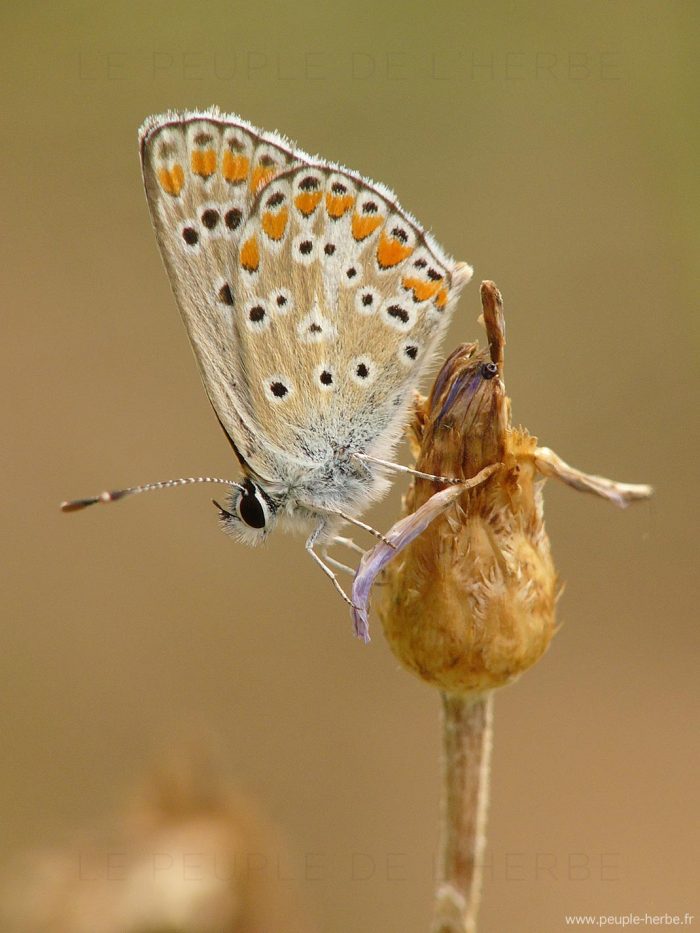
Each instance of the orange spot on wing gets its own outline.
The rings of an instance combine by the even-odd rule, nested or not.
[[[407,277],[402,280],[402,287],[409,291],[413,291],[414,300],[419,302],[424,301],[436,295],[441,285],[442,280],[433,281],[427,282],[417,278],[411,277]]]
[[[158,174],[159,183],[164,191],[173,196],[179,196],[181,190],[184,184],[184,172],[182,166],[178,163],[170,169],[163,167],[159,169]]]
[[[241,247],[240,255],[241,265],[248,271],[252,272],[257,270],[259,265],[259,251],[257,239],[255,235],[246,240]]]
[[[331,218],[336,219],[340,218],[352,208],[355,200],[354,196],[349,194],[341,195],[334,195],[331,193],[326,193],[326,206],[327,212]]]
[[[413,251],[413,247],[405,245],[397,239],[387,237],[385,233],[382,233],[379,244],[377,248],[377,259],[380,267],[385,268],[391,267],[396,265],[410,255]]]
[[[206,178],[214,174],[216,168],[217,158],[215,150],[210,149],[204,150],[193,150],[191,154],[191,166],[193,173]]]
[[[268,211],[263,214],[261,223],[264,231],[270,238],[276,241],[281,239],[285,230],[288,218],[288,212],[286,208],[282,208],[277,214]]]
[[[443,286],[439,291],[435,300],[436,306],[441,309],[446,305],[448,298],[448,294],[447,290]]]
[[[270,179],[274,177],[278,170],[276,167],[264,166],[259,165],[254,168],[250,181],[250,190],[254,192],[266,184]]]
[[[362,216],[355,213],[352,218],[352,234],[355,240],[360,241],[366,238],[380,226],[383,221],[383,217],[376,215],[372,215]]]
[[[249,160],[246,156],[226,151],[223,156],[222,163],[222,175],[229,183],[240,183],[246,178],[248,173],[250,164]]]
[[[299,211],[306,216],[308,216],[314,212],[320,201],[323,193],[319,191],[314,192],[303,192],[297,195],[295,199],[295,204]]]

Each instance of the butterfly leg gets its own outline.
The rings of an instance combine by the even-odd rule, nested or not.
[[[341,562],[329,555],[326,547],[323,547],[321,553],[325,562],[330,565],[349,574],[354,577],[355,573],[354,569],[348,565]]]
[[[375,463],[397,472],[401,472],[425,479],[446,484],[459,484],[465,481],[459,478],[439,476],[419,471],[399,464],[362,454],[355,453],[354,456],[363,461]]]
[[[381,532],[364,522],[339,510],[331,513],[340,517],[346,522],[353,524],[366,531],[392,548],[395,549],[395,545],[384,536]]]
[[[305,546],[307,551],[314,560],[329,578],[338,592],[346,603],[352,608],[356,608],[339,583],[334,572],[314,550],[314,544],[325,527],[326,522],[321,522],[312,533],[309,537]]]
[[[365,550],[355,543],[353,539],[351,538],[339,536],[334,536],[332,540],[332,544],[337,544],[345,546],[349,549],[362,556],[365,554]]]

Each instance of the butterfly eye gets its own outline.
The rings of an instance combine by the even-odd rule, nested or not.
[[[252,528],[261,529],[265,528],[266,522],[266,510],[263,501],[258,496],[256,487],[249,479],[244,482],[244,489],[237,503],[237,509],[240,519],[247,525]]]
[[[496,364],[492,362],[483,363],[481,367],[481,374],[484,379],[491,379],[495,377],[498,373],[498,368]]]

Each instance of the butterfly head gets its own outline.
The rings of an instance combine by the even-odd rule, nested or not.
[[[279,505],[262,487],[250,478],[246,478],[243,483],[236,487],[229,500],[229,509],[225,509],[216,502],[224,531],[250,546],[255,546],[263,542],[275,524]]]

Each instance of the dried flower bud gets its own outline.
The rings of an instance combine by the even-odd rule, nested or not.
[[[484,282],[481,291],[489,349],[480,350],[477,344],[465,344],[455,350],[439,372],[429,399],[417,398],[411,438],[419,472],[467,480],[464,487],[451,486],[436,494],[436,482],[415,477],[405,499],[406,516],[386,535],[397,551],[381,544],[362,560],[353,591],[356,627],[362,635],[369,587],[379,571],[386,565],[379,592],[379,611],[389,645],[406,667],[446,693],[465,694],[505,685],[537,661],[547,649],[555,629],[555,607],[558,585],[543,518],[542,481],[537,474],[554,475],[577,488],[592,491],[620,504],[650,495],[649,487],[629,486],[579,473],[543,447],[524,429],[511,427],[509,402],[503,382],[504,323],[501,297],[494,283]]]
[[[284,929],[286,933],[304,933],[310,929],[290,887],[279,884],[278,865],[288,858],[278,837],[256,806],[229,787],[205,748],[195,741],[185,755],[167,756],[136,798],[117,816],[100,822],[60,848],[27,856],[6,878],[0,896],[0,929],[5,933],[171,933],[253,933]]]

